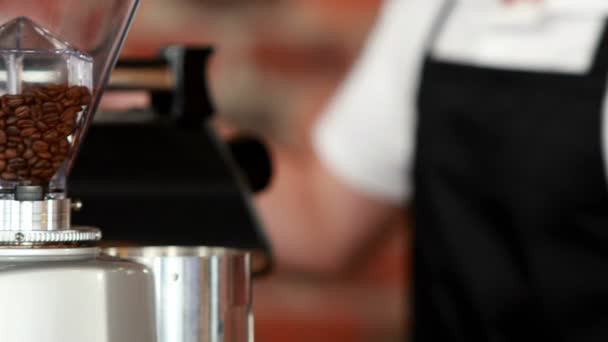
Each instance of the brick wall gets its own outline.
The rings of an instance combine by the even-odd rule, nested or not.
[[[213,96],[223,122],[233,127],[255,131],[264,135],[272,145],[277,165],[276,184],[286,184],[299,167],[289,164],[291,160],[309,159],[309,128],[355,58],[374,19],[381,0],[142,0],[142,7],[124,52],[128,56],[152,56],[158,48],[169,43],[212,44],[217,48],[211,67],[211,81]],[[408,241],[403,223],[396,226],[361,263],[360,267],[345,279],[317,279],[306,275],[281,272],[256,282],[254,294],[258,341],[400,341],[405,333]],[[275,197],[275,188],[263,195],[267,198]],[[303,158],[285,158],[298,153]]]

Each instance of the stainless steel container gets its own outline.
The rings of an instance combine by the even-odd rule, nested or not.
[[[155,280],[155,287],[158,342],[241,342],[253,341],[253,317],[251,303],[251,261],[249,253],[229,249],[197,247],[118,247],[104,249],[105,253],[117,257],[132,260],[148,266],[152,270]]]

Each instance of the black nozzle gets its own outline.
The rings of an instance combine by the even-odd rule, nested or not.
[[[257,193],[266,189],[271,182],[272,174],[272,163],[270,154],[268,149],[264,143],[258,139],[250,136],[240,136],[229,141],[228,146],[234,160],[242,172],[252,192]]]

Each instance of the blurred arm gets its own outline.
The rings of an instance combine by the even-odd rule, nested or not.
[[[371,198],[366,194],[355,191],[349,186],[341,182],[334,176],[315,157],[301,157],[285,151],[277,150],[274,157],[277,162],[274,183],[270,191],[258,197],[256,203],[279,266],[317,273],[332,274],[345,270],[355,255],[386,226],[399,216],[402,212],[399,206],[389,201]]]
[[[415,137],[416,97],[419,77],[429,35],[443,0],[387,0],[377,24],[371,33],[364,51],[319,120],[312,135],[315,156],[299,158],[279,150],[276,159],[279,163],[276,180],[270,192],[259,199],[258,206],[279,263],[311,270],[330,272],[341,269],[354,254],[399,214],[411,194],[410,173]]]

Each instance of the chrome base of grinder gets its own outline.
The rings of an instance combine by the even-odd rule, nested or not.
[[[36,342],[45,341],[80,342],[156,342],[156,322],[154,312],[154,287],[153,278],[148,268],[138,263],[102,256],[99,247],[95,246],[101,237],[100,230],[93,228],[73,228],[70,221],[72,202],[61,194],[45,194],[40,187],[19,187],[13,192],[0,193],[0,304],[0,331],[3,341]],[[78,324],[73,324],[74,317],[78,317]]]
[[[153,278],[149,269],[140,264],[99,255],[99,247],[60,248],[56,247],[15,248],[0,246],[0,322],[1,342],[156,342]]]
[[[42,187],[24,186],[16,189],[11,199],[0,199],[0,246],[32,248],[30,247],[58,246],[67,245],[74,246],[91,244],[101,240],[101,231],[95,228],[72,228],[71,223],[71,211],[74,206],[70,198],[55,198],[46,194],[46,200]]]

